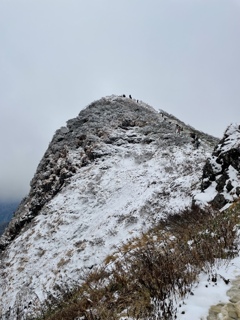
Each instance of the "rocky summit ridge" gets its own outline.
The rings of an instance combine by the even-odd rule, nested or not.
[[[143,102],[120,96],[112,96],[102,98],[92,103],[80,112],[77,117],[68,121],[66,126],[57,130],[33,177],[29,194],[20,205],[4,234],[0,239],[1,258],[0,273],[0,319],[33,319],[43,311],[48,300],[61,296],[63,290],[71,288],[81,281],[81,273],[95,265],[99,264],[124,241],[138,235],[159,220],[190,205],[193,199],[204,202],[202,194],[207,190],[212,182],[218,180],[219,161],[227,168],[225,160],[217,161],[226,143],[194,129],[162,110],[157,111]],[[229,173],[223,184],[228,185],[228,189],[238,195],[237,182],[229,182],[231,175]],[[217,174],[208,177],[207,170],[213,163],[213,159],[218,165],[210,170]],[[239,126],[232,126],[231,135],[237,137]],[[235,176],[239,177],[239,167],[233,166],[237,172]],[[195,144],[197,136],[200,144]]]

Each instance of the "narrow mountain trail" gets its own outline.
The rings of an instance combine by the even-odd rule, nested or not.
[[[231,280],[230,287],[228,291],[227,290],[227,295],[229,298],[229,302],[225,303],[220,303],[216,305],[210,307],[209,314],[207,318],[207,320],[239,320],[240,318],[240,275],[233,280]]]

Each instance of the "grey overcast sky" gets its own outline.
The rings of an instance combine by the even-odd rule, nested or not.
[[[0,166],[0,199],[21,198],[28,193],[30,181],[55,131],[69,119],[77,116],[80,110],[92,101],[111,94],[131,94],[134,98],[143,100],[157,109],[161,108],[196,128],[220,138],[230,122],[239,122],[240,90],[240,0],[4,0],[0,0],[0,145],[1,149]]]

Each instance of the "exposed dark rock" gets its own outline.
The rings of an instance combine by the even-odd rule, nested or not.
[[[240,187],[236,187],[236,192],[237,196],[240,196]]]
[[[216,184],[217,182],[216,190],[219,192],[223,192],[224,190],[225,185],[226,187],[226,182],[229,178],[229,176],[227,172],[226,171],[222,171],[224,172],[220,175],[220,177],[216,179]]]
[[[211,183],[211,181],[214,181],[215,179],[215,174],[212,165],[210,161],[210,159],[207,159],[206,163],[203,169],[202,182],[201,186],[201,190],[203,191],[207,188],[208,188]]]
[[[219,193],[218,193],[210,203],[214,208],[219,209],[223,207],[224,207],[224,206],[227,202],[227,201],[224,196],[223,194]]]
[[[229,193],[233,188],[234,188],[231,181],[229,180],[226,185],[226,188]]]

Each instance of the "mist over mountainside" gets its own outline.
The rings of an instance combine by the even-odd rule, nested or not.
[[[209,203],[215,208],[223,210],[229,207],[231,203],[238,199],[240,195],[240,124],[234,123],[229,126],[226,130],[223,137],[215,147],[211,157],[207,159],[203,169],[203,172],[201,184],[201,193],[196,194],[194,198],[196,203],[200,204],[203,203]]]
[[[0,225],[0,235],[2,235],[4,231],[8,224],[8,222],[1,222]]]
[[[138,235],[152,226],[158,221],[191,205],[194,196],[204,191],[201,183],[206,182],[206,176],[203,177],[203,168],[219,141],[215,138],[194,129],[162,110],[157,111],[143,102],[121,96],[109,96],[94,102],[80,112],[77,117],[68,121],[66,126],[57,130],[33,177],[29,194],[21,203],[0,241],[1,257],[0,280],[0,311],[1,319],[29,319],[33,319],[42,312],[47,301],[60,296],[64,290],[72,287],[81,281],[81,272],[101,263],[105,257],[124,241]],[[235,181],[232,189],[239,193]],[[231,133],[239,131],[238,126]],[[229,182],[230,176],[224,181]]]
[[[6,222],[10,221],[12,217],[14,212],[17,208],[19,204],[19,201],[0,201],[0,222]]]
[[[5,201],[0,201],[0,235],[2,234],[9,221],[10,221],[13,215],[13,214],[17,208],[18,204],[19,206],[19,201],[11,201],[3,202]]]

